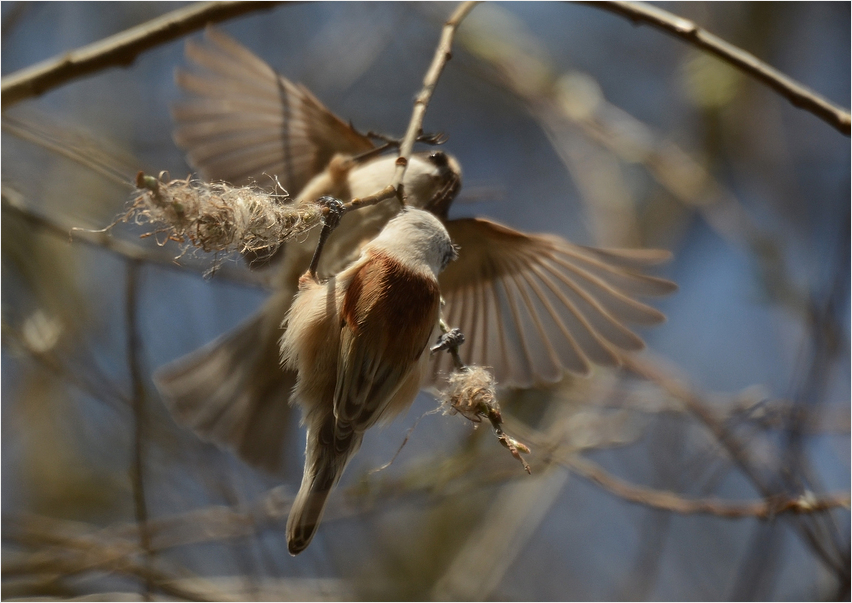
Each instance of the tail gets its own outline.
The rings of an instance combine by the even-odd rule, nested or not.
[[[309,428],[308,433],[304,474],[300,489],[291,508],[286,528],[289,553],[295,556],[307,548],[320,524],[328,497],[333,488],[338,482],[348,462],[360,447],[364,434],[351,432],[342,436],[336,428],[334,417],[330,415],[319,429]]]
[[[271,302],[249,319],[230,332],[200,349],[158,370],[154,376],[155,382],[168,408],[178,422],[191,428],[203,439],[234,450],[245,461],[273,472],[281,468],[284,443],[293,413],[287,402],[296,379],[295,372],[283,370],[279,362],[278,339],[281,333],[280,324],[288,307],[279,308]]]

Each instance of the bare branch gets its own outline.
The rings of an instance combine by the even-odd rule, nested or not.
[[[134,422],[132,463],[130,469],[130,478],[133,495],[135,516],[139,531],[139,546],[144,552],[143,564],[150,571],[154,560],[148,525],[148,515],[145,491],[145,443],[147,427],[147,417],[145,405],[145,395],[140,361],[141,349],[141,340],[138,319],[138,296],[140,263],[138,260],[127,263],[125,300],[126,308],[127,354],[131,383],[131,393]],[[153,578],[148,572],[144,578],[146,599],[150,597],[155,585]]]
[[[683,514],[706,514],[729,518],[755,517],[762,519],[768,519],[783,513],[814,513],[827,511],[836,508],[850,508],[850,494],[831,494],[818,497],[809,492],[797,497],[777,496],[758,501],[732,502],[715,498],[693,499],[683,497],[675,493],[631,484],[612,475],[596,464],[579,456],[575,456],[557,461],[575,473],[599,485],[608,491],[625,500],[662,510]]]
[[[850,125],[852,121],[851,114],[745,51],[704,30],[691,21],[677,16],[662,9],[641,2],[623,1],[600,2],[588,1],[579,1],[578,3],[609,11],[628,18],[635,24],[649,24],[682,39],[695,46],[711,53],[726,62],[765,84],[787,99],[796,107],[812,113],[845,135],[850,137]]]
[[[691,413],[704,424],[721,446],[725,448],[736,465],[766,499],[771,499],[779,495],[779,486],[772,481],[782,475],[769,476],[763,475],[749,453],[746,442],[734,435],[723,420],[718,417],[704,400],[686,383],[658,363],[654,363],[644,358],[631,356],[624,358],[624,366],[642,377],[659,385],[670,394],[680,399]],[[843,559],[838,559],[822,546],[820,538],[815,535],[814,528],[806,523],[797,521],[792,524],[805,542],[809,543],[816,554],[825,564],[840,576],[848,576],[848,563]]]
[[[455,31],[463,20],[479,2],[466,1],[460,4],[444,25],[441,37],[432,62],[424,78],[423,87],[415,100],[413,113],[405,135],[400,145],[399,157],[392,185],[397,192],[397,196],[401,198],[400,186],[417,137],[422,133],[422,125],[426,110],[443,69],[452,56],[452,47]]]
[[[278,2],[232,2],[208,2],[190,5],[89,45],[71,51],[18,71],[2,79],[2,109],[4,110],[22,100],[39,95],[75,79],[114,66],[128,67],[139,54],[201,28],[209,23],[222,21],[257,10],[273,8]]]

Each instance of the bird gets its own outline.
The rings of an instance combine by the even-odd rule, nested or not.
[[[429,353],[423,353],[439,329],[440,290],[437,276],[458,254],[444,225],[430,212],[408,207],[389,221],[380,234],[363,246],[358,260],[324,283],[305,277],[285,320],[286,327],[280,342],[283,365],[298,374],[291,401],[302,408],[307,437],[303,478],[289,515],[286,530],[289,552],[295,556],[308,546],[319,524],[327,498],[362,441],[365,431],[381,420],[390,420],[411,405],[428,370]]]
[[[671,294],[678,287],[671,281],[644,273],[646,269],[671,259],[669,251],[652,249],[601,249],[577,245],[555,235],[524,233],[483,217],[451,219],[448,211],[462,184],[459,160],[441,149],[413,153],[403,179],[406,206],[429,211],[440,220],[459,250],[459,256],[438,278],[446,323],[463,331],[467,342],[458,350],[464,364],[488,366],[501,386],[524,388],[557,382],[567,374],[588,375],[593,365],[618,366],[624,354],[643,349],[644,342],[627,324],[649,325],[664,322],[664,314],[638,298]],[[238,184],[274,182],[295,193],[291,203],[309,203],[326,194],[345,200],[373,194],[391,182],[396,166],[396,154],[381,154],[374,141],[331,112],[306,87],[292,83],[228,35],[209,27],[202,41],[188,40],[185,53],[191,69],[178,69],[175,80],[188,96],[173,108],[175,143],[186,152],[189,163],[206,179]],[[278,345],[282,321],[297,294],[299,279],[308,267],[318,236],[314,230],[304,241],[290,241],[258,272],[264,274],[272,293],[260,310],[229,333],[160,369],[154,376],[158,388],[177,421],[194,429],[200,437],[231,449],[251,464],[273,472],[280,468],[290,415],[287,403],[298,373],[279,364]],[[401,208],[397,200],[389,199],[369,208],[347,213],[328,240],[317,273],[321,279],[332,278],[359,256],[361,250]],[[439,387],[453,366],[449,354],[442,354],[429,366],[422,387]]]

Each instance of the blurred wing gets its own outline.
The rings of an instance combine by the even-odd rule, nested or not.
[[[178,85],[193,96],[173,107],[175,143],[187,152],[189,162],[208,180],[222,180],[235,184],[272,182],[262,175],[277,176],[282,186],[294,197],[314,175],[323,170],[335,153],[356,154],[373,148],[372,142],[330,112],[303,86],[294,84],[279,75],[263,61],[224,33],[208,27],[203,42],[187,41],[185,54],[194,71],[177,70],[176,77]]]
[[[660,296],[676,290],[673,282],[639,273],[642,268],[668,260],[671,254],[658,250],[602,250],[574,245],[559,237],[548,235],[526,235],[485,219],[463,219],[448,222],[446,226],[453,241],[460,246],[459,259],[449,265],[439,278],[441,291],[446,303],[443,315],[449,326],[462,328],[466,341],[459,351],[464,363],[491,367],[499,383],[506,386],[524,387],[561,380],[566,370],[578,374],[587,374],[591,364],[618,365],[620,352],[640,349],[645,345],[624,323],[651,324],[664,321],[664,314],[636,300],[635,296]],[[442,377],[452,370],[449,354],[443,353],[434,364],[431,379],[432,385],[440,385]]]
[[[282,370],[279,363],[278,338],[280,331],[277,327],[282,313],[270,314],[268,307],[215,341],[156,371],[154,380],[163,397],[164,402],[178,422],[191,428],[203,439],[234,450],[246,461],[272,472],[278,472],[282,467],[284,447],[293,412],[287,401],[296,380],[296,372]]]

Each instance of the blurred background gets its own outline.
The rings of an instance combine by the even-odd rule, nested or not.
[[[850,139],[733,68],[660,31],[584,4],[530,3],[480,4],[465,20],[425,118],[425,131],[443,132],[464,170],[464,187],[450,217],[483,215],[529,232],[553,232],[585,245],[670,248],[675,259],[657,273],[679,283],[679,293],[656,303],[669,322],[642,333],[649,347],[620,370],[602,369],[543,390],[501,392],[506,429],[532,448],[530,477],[491,434],[457,416],[425,415],[387,469],[414,422],[437,403],[422,393],[408,413],[386,428],[371,430],[331,501],[324,524],[307,552],[294,559],[287,554],[283,526],[301,475],[304,436],[293,419],[283,475],[266,475],[173,423],[149,377],[156,368],[210,341],[250,315],[267,296],[236,257],[205,279],[217,259],[153,239],[137,226],[119,223],[106,235],[70,231],[105,229],[125,212],[136,170],[184,177],[192,171],[171,139],[170,105],[181,97],[172,74],[183,61],[182,39],[147,51],[125,69],[109,68],[8,108],[2,117],[2,595],[4,599],[585,600],[848,600],[850,583]],[[219,25],[288,78],[307,85],[330,109],[360,129],[402,136],[451,3],[285,3]],[[850,4],[810,3],[666,3],[665,9],[694,21],[847,109],[850,104]],[[180,8],[176,3],[2,3],[2,75],[21,69]]]

